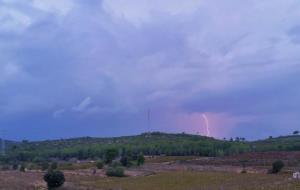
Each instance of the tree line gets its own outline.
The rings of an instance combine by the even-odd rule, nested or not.
[[[168,134],[155,132],[153,133],[145,133],[141,135],[115,138],[79,138],[75,139],[35,142],[30,142],[26,141],[19,143],[10,146],[5,156],[1,156],[0,159],[3,162],[14,162],[18,161],[23,162],[40,162],[51,159],[66,160],[75,159],[82,160],[91,159],[95,160],[104,158],[106,154],[107,150],[114,150],[119,155],[125,152],[129,155],[134,156],[142,153],[145,155],[156,155],[179,156],[207,156],[216,157],[232,155],[254,151],[300,150],[300,141],[296,136],[284,138],[273,138],[262,141],[248,142],[243,138],[239,138],[227,140],[220,140],[196,135],[180,134]]]

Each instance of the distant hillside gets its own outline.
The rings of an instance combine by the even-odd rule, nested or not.
[[[38,161],[53,158],[64,160],[67,160],[72,158],[83,159],[95,159],[103,157],[107,149],[116,149],[120,152],[130,152],[130,154],[137,154],[142,152],[146,155],[159,155],[182,156],[188,155],[207,156],[226,156],[255,151],[295,151],[300,150],[300,136],[288,136],[250,142],[242,140],[228,141],[215,139],[210,137],[206,137],[197,135],[183,134],[170,134],[158,132],[153,132],[151,133],[144,133],[140,135],[109,138],[95,138],[87,137],[68,139],[53,140],[29,142],[25,141],[19,143],[11,142],[7,149],[7,155],[1,158],[2,161],[9,162],[14,160],[21,161]]]
[[[123,151],[129,152],[132,154],[137,154],[142,152],[146,155],[166,155],[179,156],[188,155],[211,156],[219,156],[235,154],[249,151],[250,149],[249,145],[245,142],[233,142],[218,140],[213,138],[196,135],[182,134],[169,134],[157,132],[153,132],[134,136],[130,136],[110,138],[94,138],[88,137],[68,139],[41,141],[31,142],[23,141],[8,148],[6,157],[3,157],[2,160],[9,161],[13,160],[24,161],[36,161],[51,158],[66,160],[73,158],[82,159],[94,159],[103,157],[107,149],[116,149],[122,152]]]
[[[273,137],[264,140],[260,140],[248,143],[257,151],[300,151],[300,135],[290,135],[288,136],[282,136],[273,138]]]

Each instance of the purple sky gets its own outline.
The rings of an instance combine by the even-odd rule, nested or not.
[[[136,134],[148,131],[182,132],[206,135],[205,122],[201,114],[207,115],[211,135],[218,138],[240,136],[253,139],[289,134],[294,130],[300,130],[300,0],[230,0],[226,1],[212,0],[88,0],[0,0],[0,131],[4,129],[6,138],[35,140],[84,136],[114,136]],[[150,128],[147,124],[147,112],[150,108]]]

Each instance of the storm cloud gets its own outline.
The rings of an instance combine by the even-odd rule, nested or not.
[[[154,130],[173,132],[204,133],[204,124],[200,114],[206,113],[212,126],[212,136],[219,137],[244,136],[249,139],[256,139],[271,135],[287,134],[299,128],[300,100],[300,28],[300,3],[296,0],[279,1],[233,0],[226,1],[190,0],[185,1],[131,0],[122,1],[112,0],[93,1],[75,0],[0,0],[0,127],[6,130],[7,138],[16,139],[38,139],[83,136],[112,136],[134,134]],[[147,112],[151,109],[151,127],[147,126]],[[258,134],[260,130],[267,132]]]

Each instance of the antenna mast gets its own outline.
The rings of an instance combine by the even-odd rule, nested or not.
[[[149,133],[150,131],[151,124],[150,121],[151,117],[150,119],[150,113],[151,115],[150,109],[148,109],[147,116],[147,122]]]

